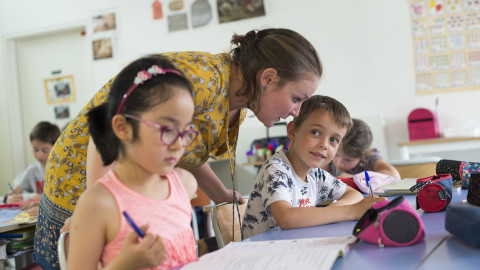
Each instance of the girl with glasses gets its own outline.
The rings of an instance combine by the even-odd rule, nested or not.
[[[269,127],[280,120],[292,116],[297,116],[302,103],[316,91],[323,69],[318,55],[312,44],[300,34],[292,30],[279,28],[270,28],[261,30],[253,30],[243,34],[234,34],[231,39],[232,49],[229,53],[214,54],[203,52],[190,51],[162,53],[193,85],[193,100],[195,109],[191,127],[200,132],[192,144],[185,147],[185,152],[176,166],[186,169],[192,173],[198,181],[198,185],[214,203],[234,202],[245,203],[242,195],[226,187],[213,171],[207,161],[211,158],[216,159],[226,159],[231,161],[230,170],[234,181],[236,147],[240,126],[244,119],[248,110],[252,111],[260,122]],[[45,180],[46,189],[40,204],[40,211],[36,229],[34,246],[36,262],[45,269],[58,269],[56,245],[62,226],[64,230],[69,228],[69,220],[83,191],[92,185],[112,167],[102,165],[102,160],[95,147],[103,147],[90,138],[89,127],[86,123],[86,114],[94,107],[108,101],[107,96],[112,86],[113,79],[104,85],[65,130],[53,148],[48,161]],[[129,121],[148,127],[140,121],[129,118]],[[130,80],[124,85],[131,85]]]
[[[161,269],[178,268],[189,262],[196,260],[195,240],[191,226],[191,209],[190,200],[194,197],[197,186],[195,178],[188,171],[175,167],[184,153],[185,148],[194,142],[198,132],[192,129],[192,119],[194,112],[191,84],[168,60],[160,56],[152,56],[139,59],[122,70],[113,83],[107,98],[108,102],[94,108],[87,114],[90,133],[105,166],[113,164],[113,168],[85,191],[79,201],[71,222],[67,269],[96,269],[99,261],[104,269],[138,269],[142,268]],[[124,211],[139,227],[140,231],[135,231],[124,216]]]

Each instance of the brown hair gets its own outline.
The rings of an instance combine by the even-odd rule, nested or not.
[[[60,130],[58,126],[49,122],[45,121],[42,121],[37,124],[32,130],[29,137],[31,142],[34,140],[38,140],[45,143],[50,143],[48,144],[54,145],[60,135]]]
[[[293,121],[295,124],[296,128],[300,127],[303,122],[305,121],[309,114],[315,111],[320,110],[328,112],[332,115],[335,121],[342,127],[347,128],[347,135],[353,124],[352,120],[348,111],[344,105],[335,99],[327,96],[318,95],[314,95],[302,103],[299,114]]]
[[[370,148],[373,138],[372,133],[368,125],[363,121],[359,119],[353,119],[353,126],[344,138],[343,138],[341,147],[343,152],[347,155],[354,158],[360,158],[367,154]]]
[[[270,68],[276,69],[280,80],[280,87],[287,82],[293,82],[307,78],[312,74],[321,77],[323,72],[323,68],[319,57],[314,47],[310,42],[297,32],[288,29],[276,28],[272,28],[257,31],[253,30],[244,35],[240,35],[234,34],[230,43],[236,46],[231,52],[233,61],[240,65],[243,78],[243,90],[238,92],[237,95],[247,97],[250,103],[256,101],[260,94],[261,89],[257,77],[258,72]]]

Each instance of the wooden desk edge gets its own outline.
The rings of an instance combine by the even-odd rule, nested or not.
[[[403,142],[397,144],[401,147],[406,146],[419,145],[428,144],[445,143],[454,142],[469,141],[480,140],[480,137],[459,137],[457,138],[440,138],[430,139],[420,140],[408,142]]]

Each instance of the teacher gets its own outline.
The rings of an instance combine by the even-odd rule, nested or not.
[[[270,127],[276,122],[289,116],[297,116],[302,102],[314,94],[318,86],[323,70],[318,54],[312,44],[297,32],[287,29],[272,29],[253,30],[244,35],[233,34],[231,42],[234,47],[230,53],[212,54],[200,52],[182,52],[162,53],[193,83],[195,111],[193,118],[194,128],[200,132],[195,142],[187,148],[178,166],[187,169],[196,177],[199,187],[216,203],[233,200],[233,191],[226,188],[207,163],[208,158],[222,159],[234,157],[239,129],[249,108],[266,127]],[[59,269],[57,254],[57,244],[59,233],[66,219],[70,217],[82,192],[104,174],[111,167],[104,167],[89,134],[86,113],[94,107],[105,102],[113,79],[111,79],[95,95],[90,101],[65,129],[53,147],[47,162],[44,189],[40,204],[39,215],[35,233],[34,254],[36,262],[44,269]],[[240,194],[236,194],[239,201],[243,204]]]

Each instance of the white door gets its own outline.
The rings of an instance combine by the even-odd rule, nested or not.
[[[62,129],[83,107],[91,97],[91,74],[89,70],[90,57],[87,40],[84,34],[84,28],[77,28],[58,32],[18,39],[16,41],[17,61],[20,92],[21,114],[24,136],[25,154],[28,166],[36,161],[33,155],[29,137],[31,129],[40,121],[47,121],[55,123]],[[48,104],[45,88],[44,79],[67,75],[73,75],[74,91],[75,100],[67,103],[53,104]],[[54,109],[60,106],[68,106],[69,118],[56,118]],[[57,70],[61,74],[51,75]]]

